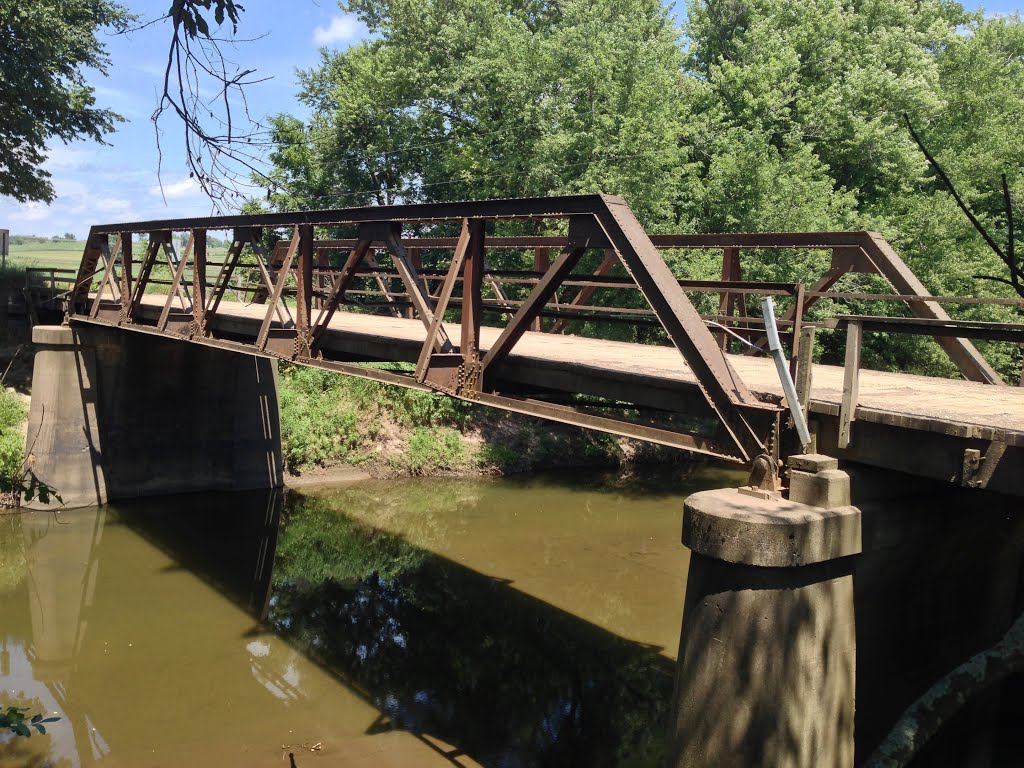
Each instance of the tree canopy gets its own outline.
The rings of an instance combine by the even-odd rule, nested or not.
[[[349,0],[340,4],[366,24],[372,37],[343,51],[322,50],[320,65],[299,73],[300,99],[313,115],[305,122],[287,114],[275,117],[271,173],[263,180],[271,207],[282,209],[600,191],[623,195],[651,231],[882,230],[934,292],[1004,295],[1005,288],[977,277],[1002,274],[1003,266],[960,211],[908,132],[905,117],[915,126],[986,227],[1005,239],[1008,225],[999,176],[1005,172],[1016,207],[1024,194],[1024,145],[1016,134],[1024,109],[1024,27],[1018,17],[985,18],[950,0],[807,0],[690,0],[681,30],[658,0],[423,0]],[[868,361],[937,373],[954,373],[938,347],[919,338],[883,342],[888,358]],[[800,279],[821,266],[811,254],[757,261],[752,277]],[[1006,372],[1019,370],[1018,351],[992,344],[987,354]],[[1009,318],[1006,309],[974,306],[963,314],[976,319]],[[691,276],[709,277],[710,261],[687,261]],[[882,288],[861,276],[849,276],[849,287]]]
[[[122,118],[113,111],[96,106],[94,89],[87,83],[83,69],[91,68],[104,73],[109,62],[97,32],[104,27],[123,28],[130,18],[125,9],[111,0],[33,0],[27,3],[16,0],[0,0],[0,169],[0,195],[10,196],[20,201],[51,201],[55,196],[49,173],[41,167],[46,155],[46,142],[53,137],[67,142],[79,138],[103,139]]]

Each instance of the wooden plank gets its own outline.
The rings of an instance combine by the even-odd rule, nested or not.
[[[847,325],[847,336],[842,397],[840,409],[838,447],[844,449],[851,444],[851,426],[856,417],[856,410],[859,399],[860,359],[861,353],[862,330],[860,322],[852,321]]]

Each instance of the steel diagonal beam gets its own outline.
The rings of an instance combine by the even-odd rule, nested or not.
[[[470,243],[469,221],[464,219],[462,230],[455,249],[451,263],[436,304],[432,321],[418,359],[415,375],[416,380],[421,383],[425,381],[430,362],[430,358],[434,350],[437,337],[443,325],[443,318],[449,304],[451,296]]]
[[[366,264],[370,269],[374,270],[373,279],[379,291],[384,297],[387,303],[389,312],[393,317],[401,317],[401,313],[397,308],[395,299],[378,270],[380,270],[379,265],[371,249],[365,257]]]
[[[730,365],[724,352],[719,346],[631,210],[622,198],[602,195],[603,206],[596,216],[614,245],[625,268],[632,276],[671,339],[696,377],[703,394],[747,461],[751,460],[760,453],[770,450],[771,426],[778,409],[761,403],[746,386]]]
[[[186,245],[174,271],[169,292],[158,320],[157,328],[162,331],[166,329],[174,297],[178,297],[184,309],[184,300],[181,295],[182,281],[183,274],[192,252],[194,241],[194,233],[190,233]]]
[[[371,240],[362,240],[353,248],[333,285],[332,289],[319,314],[311,334],[311,354],[316,355],[324,333],[338,308],[364,259],[369,251],[372,244]]]
[[[275,289],[275,279],[269,270],[272,269],[271,257],[266,254],[265,250],[259,240],[258,230],[250,230],[251,234],[249,244],[255,254],[257,268],[260,274],[263,288],[270,295]],[[291,314],[286,305],[282,306],[276,302],[272,302],[275,308],[282,326],[291,319]],[[280,282],[280,274],[289,272],[291,260],[278,272],[276,280]],[[294,256],[294,249],[297,239],[297,235],[293,235],[292,241],[288,247],[288,252]],[[259,293],[259,288],[253,302],[263,303],[257,300]]]
[[[928,296],[929,292],[907,265],[892,248],[882,235],[876,232],[868,232],[862,247],[881,275],[886,278],[899,294],[911,296]],[[970,341],[951,337],[935,337],[935,341],[945,350],[966,379],[998,385],[1005,384],[999,375],[987,362]],[[913,314],[923,318],[942,320],[950,320],[949,316],[937,302],[905,302]]]
[[[136,282],[131,304],[131,313],[128,321],[133,323],[137,315],[147,286],[158,255],[161,249],[161,242],[163,238],[170,236],[170,232],[152,232],[149,236],[147,250],[140,268],[139,278]]]
[[[606,250],[601,262],[592,275],[598,277],[604,277],[619,262],[614,250]],[[570,309],[584,305],[589,301],[598,288],[598,285],[589,285],[581,288],[575,297],[565,306]],[[566,319],[558,319],[548,332],[553,333],[563,333],[570,321]]]
[[[73,290],[69,300],[68,310],[69,314],[74,314],[79,305],[87,305],[92,282],[97,270],[97,265],[103,250],[103,243],[108,243],[109,235],[96,233],[94,226],[90,231],[76,277]]]
[[[586,251],[585,247],[580,246],[566,249],[562,251],[519,308],[499,337],[483,357],[481,374],[484,379],[484,389],[489,390],[493,389],[494,373],[499,365],[506,359],[514,346],[530,328],[533,322]]]
[[[113,299],[117,299],[113,287],[115,278],[114,263],[114,256],[119,252],[121,239],[119,235],[112,253],[109,246],[109,239],[105,237],[98,242],[98,249],[104,263],[103,276],[90,310],[89,315],[94,318],[98,316],[104,293],[107,287],[111,285],[111,294]]]
[[[249,237],[248,232],[236,230],[233,234],[232,242],[229,246],[210,295],[209,301],[205,313],[208,327],[211,320],[218,310],[220,303],[230,284],[231,279],[240,259],[241,253]]]
[[[176,274],[183,259],[179,258],[173,244],[171,233],[167,233],[167,237],[162,244],[164,254],[172,276]],[[183,311],[186,311],[185,300],[190,299],[187,287],[181,286],[181,290],[176,293]],[[175,291],[170,291],[174,295]]]
[[[283,296],[284,285],[290,272],[291,268],[299,243],[299,238],[297,230],[294,234],[283,264],[278,273],[278,277],[269,301],[269,305],[256,339],[256,345],[261,351],[265,349],[274,315]]]
[[[863,263],[866,257],[860,248],[853,248],[844,246],[833,250],[830,268],[818,278],[816,282],[806,289],[807,293],[816,293],[828,291],[842,276],[852,271],[875,272],[873,265]],[[753,355],[762,354],[768,342],[767,336],[762,336],[752,342],[759,349],[747,348],[742,352],[746,355]],[[796,301],[786,311],[780,319],[780,325],[788,323],[795,323],[798,306]],[[812,295],[804,300],[802,307],[803,313],[822,297]]]
[[[416,311],[429,333],[434,317],[434,310],[430,296],[422,279],[400,240],[400,225],[388,226],[385,238],[386,246]],[[440,352],[450,352],[454,348],[442,324],[437,330],[434,340],[434,348]]]

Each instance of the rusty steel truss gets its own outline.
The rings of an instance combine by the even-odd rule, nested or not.
[[[759,454],[778,459],[786,439],[778,399],[754,395],[737,375],[726,356],[728,333],[759,341],[761,329],[743,313],[747,294],[789,295],[793,302],[780,323],[791,343],[794,362],[804,312],[848,271],[883,274],[916,315],[932,319],[949,318],[882,238],[873,233],[702,235],[647,235],[623,199],[606,195],[580,196],[426,204],[144,222],[93,226],[68,304],[68,320],[112,325],[285,360],[409,387],[431,390],[500,408],[750,464]],[[516,346],[528,331],[564,332],[571,321],[584,319],[659,325],[695,376],[699,397],[649,411],[623,393],[604,403],[585,400],[578,391],[526,386],[512,374]],[[388,352],[350,354],[331,341],[333,319],[345,303],[421,321],[424,337],[412,370],[389,370],[365,363],[403,362]],[[738,258],[742,248],[829,249],[832,266],[813,286],[743,282]],[[723,250],[723,281],[678,281],[658,251],[667,248]],[[968,379],[1002,383],[970,342],[944,336],[938,339]],[[259,324],[227,330],[220,313],[228,296],[239,292],[238,272],[256,275],[244,290],[246,302],[262,308]],[[564,221],[562,236],[489,236],[495,221],[542,221],[549,229]],[[485,260],[490,249],[533,251],[534,271],[491,271]],[[590,302],[602,288],[639,288],[648,308],[612,308]],[[716,291],[720,296],[719,313],[701,316],[686,291]],[[221,261],[208,259],[207,233],[230,230],[230,243]],[[423,270],[420,254],[426,251],[449,253],[446,269]],[[481,328],[484,311],[501,323],[496,339],[482,345]],[[591,250],[602,254],[596,270],[574,271]],[[458,229],[458,237],[422,237],[440,225]],[[158,309],[146,294],[159,285],[167,290]],[[181,254],[175,249],[174,234],[188,235]],[[569,302],[558,299],[559,288],[574,290]],[[267,233],[279,235],[276,245],[268,245]],[[330,253],[343,255],[332,266]],[[506,294],[515,285],[518,298]],[[141,255],[133,247],[145,242]]]

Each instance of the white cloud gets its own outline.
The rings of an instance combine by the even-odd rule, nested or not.
[[[158,184],[150,187],[150,194],[157,196],[163,196],[168,200],[179,199],[201,195],[202,191],[198,183],[189,176],[179,181],[171,183],[165,183],[162,187]]]
[[[21,222],[26,222],[41,221],[47,219],[50,215],[50,209],[46,204],[38,202],[29,202],[18,206],[5,217],[10,221]]]
[[[327,25],[316,27],[313,32],[313,42],[320,47],[336,43],[354,40],[360,34],[360,25],[356,17],[350,14],[334,15]]]
[[[92,148],[71,147],[55,142],[47,147],[47,158],[44,164],[47,170],[53,171],[68,170],[75,170],[87,167],[95,160],[97,152]]]

